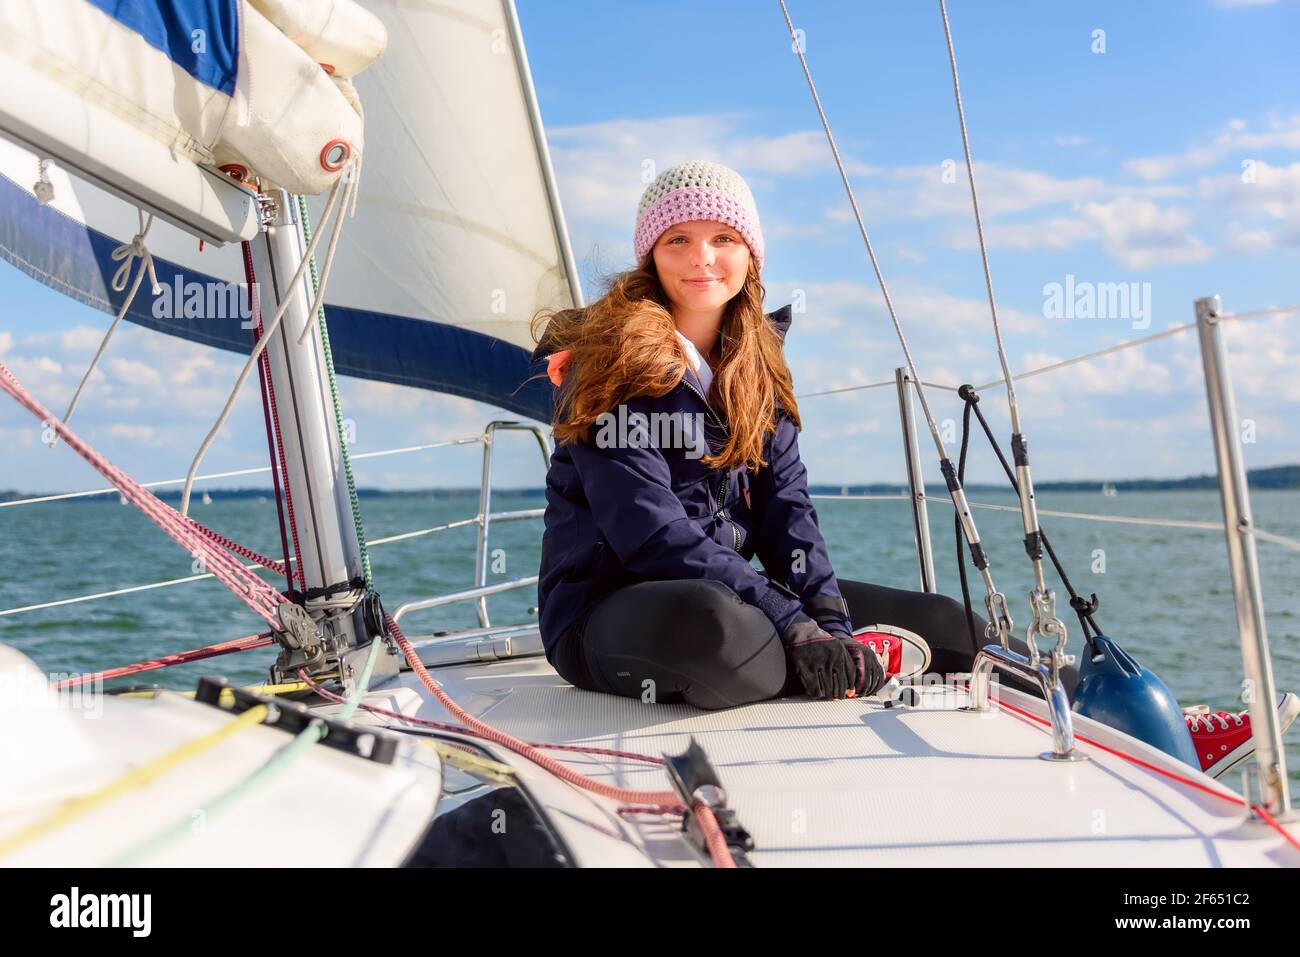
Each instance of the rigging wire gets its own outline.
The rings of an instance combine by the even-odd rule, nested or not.
[[[1082,632],[1091,654],[1095,655],[1097,651],[1090,628],[1097,634],[1102,633],[1093,616],[1100,603],[1096,593],[1091,593],[1091,599],[1085,599],[1076,592],[1044,529],[1040,528],[1042,542],[1058,575],[1070,595],[1070,604],[1079,617]],[[965,442],[972,410],[978,419],[984,433],[1014,491],[1020,495],[1016,477],[979,405],[979,394],[973,387],[963,386],[959,393],[965,402],[963,417],[963,442]]]
[[[315,235],[308,245],[302,260],[286,287],[286,293],[261,338],[248,357],[216,421],[202,442],[187,473],[182,493],[180,513],[187,516],[192,489],[198,470],[204,457],[229,417],[239,393],[280,324],[289,307],[298,298],[292,293],[303,279],[318,242],[323,234],[323,230]],[[327,221],[338,204],[341,187],[346,192],[341,178],[334,181],[327,201],[323,221]],[[335,231],[341,230],[344,216],[341,208],[333,226]],[[317,301],[313,303],[308,315],[312,315],[319,306],[322,294],[318,294]]]
[[[1037,648],[1032,638],[1036,635],[1057,640],[1052,662],[1057,660],[1066,640],[1065,624],[1056,616],[1054,595],[1047,585],[1043,563],[1042,535],[1037,515],[1027,442],[1023,433],[1014,383],[1000,326],[980,208],[973,161],[960,87],[959,74],[945,0],[938,0],[947,47],[962,143],[997,353],[1005,380],[1012,433],[1011,442],[1017,477],[1016,486],[1021,506],[1025,550],[1032,563],[1034,574],[1034,587],[1029,596],[1033,618],[1030,629],[1031,660],[1037,664]]]
[[[792,22],[785,0],[779,0],[791,38],[793,51],[797,54],[863,241],[920,402],[925,419],[940,459],[940,466],[970,550],[972,562],[979,571],[985,585],[989,632],[986,637],[995,637],[1006,650],[1013,625],[1005,597],[995,586],[973,517],[955,468],[948,455],[913,358],[871,241],[809,69],[801,41]]]

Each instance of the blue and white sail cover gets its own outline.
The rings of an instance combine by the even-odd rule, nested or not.
[[[435,4],[384,4],[360,13],[388,35],[384,55],[351,81],[365,109],[364,158],[356,215],[345,226],[330,278],[325,307],[337,372],[463,396],[546,421],[550,414],[552,388],[533,363],[529,321],[538,309],[582,301],[512,0],[446,0]],[[248,63],[253,17],[291,14],[327,24],[337,0],[5,0],[0,5],[0,67],[10,79],[9,94],[0,93],[0,257],[62,293],[114,315],[122,295],[111,290],[112,250],[135,234],[140,193],[125,186],[138,172],[126,169],[116,180],[92,160],[113,152],[104,139],[76,129],[87,163],[57,156],[48,171],[55,198],[44,206],[34,196],[43,139],[14,133],[15,100],[46,91],[58,64],[32,62],[31,43],[21,39],[53,6],[74,7],[83,20],[63,21],[65,50],[91,57],[105,30],[128,31],[137,45],[134,56],[108,66],[127,78],[134,63],[166,67],[130,81],[150,87],[141,96],[146,106],[181,100],[192,135],[169,142],[170,161],[152,165],[157,178],[181,164],[209,168],[221,160],[220,145],[265,107],[278,64]],[[199,242],[198,237],[249,238],[249,223],[239,220],[226,232],[167,215],[147,236],[161,285],[191,290],[209,283],[243,283],[239,246]],[[226,309],[216,318],[201,306],[175,317],[144,286],[126,316],[138,325],[243,354],[251,349],[251,333]],[[324,34],[284,58],[292,66],[283,85],[323,79],[329,90],[348,79],[326,75],[313,57],[349,58]],[[216,205],[205,191],[196,202],[188,180],[179,192],[209,214]],[[82,91],[83,114],[92,115],[104,100]],[[313,195],[308,204],[319,218],[325,199]],[[222,203],[233,190],[224,180],[217,184]],[[198,180],[206,191],[215,177],[206,172]],[[341,33],[346,41],[367,31],[354,28]],[[328,109],[302,122],[320,125]],[[367,62],[364,45],[355,62]]]

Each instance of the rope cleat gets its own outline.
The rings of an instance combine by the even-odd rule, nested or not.
[[[726,797],[718,776],[703,750],[692,735],[686,751],[676,756],[663,754],[666,769],[672,785],[688,809],[683,819],[683,828],[694,845],[708,854],[707,842],[695,815],[689,812],[697,798],[712,811],[733,859],[739,867],[752,867],[746,854],[754,848],[753,837],[739,822],[734,810],[727,806]]]

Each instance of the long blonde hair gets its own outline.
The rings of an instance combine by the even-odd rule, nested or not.
[[[586,307],[538,311],[529,326],[535,342],[546,344],[545,355],[568,349],[572,352],[555,405],[552,426],[557,444],[583,440],[597,417],[636,395],[661,396],[675,388],[685,375],[687,358],[650,252],[638,267],[615,275],[600,298]],[[764,289],[752,258],[743,287],[726,305],[721,326],[722,360],[714,373],[710,403],[721,411],[729,426],[729,442],[719,454],[701,458],[708,467],[756,469],[768,463],[761,457],[766,435],[775,430],[777,402],[787,409],[798,428],[801,424],[780,334],[763,312]]]

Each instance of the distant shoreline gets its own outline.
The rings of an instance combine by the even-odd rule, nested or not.
[[[1107,484],[1120,493],[1179,490],[1218,490],[1217,478],[1211,474],[1174,479],[1072,480],[1036,482],[1036,492],[1092,492],[1100,494]],[[358,498],[423,498],[439,500],[478,498],[479,487],[384,490],[386,489],[358,488]],[[1300,489],[1300,465],[1289,465],[1248,470],[1248,483],[1252,491]],[[841,494],[854,495],[898,494],[906,488],[902,482],[836,485],[824,484],[809,485],[810,494],[829,495]],[[270,488],[207,488],[207,492],[215,499],[253,499],[270,497],[273,493]],[[62,494],[57,492],[24,492],[0,490],[0,502]],[[544,497],[544,487],[518,489],[495,489],[496,494],[507,494],[540,499]],[[1011,491],[1009,484],[972,483],[965,486],[970,492]],[[158,497],[166,501],[179,501],[182,493],[177,489],[157,492]],[[926,483],[927,493],[946,495],[946,487],[940,483]],[[83,496],[66,501],[96,501],[113,496],[114,492],[100,495]],[[196,491],[196,501],[203,494],[201,489]]]

